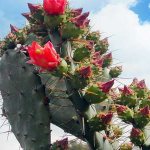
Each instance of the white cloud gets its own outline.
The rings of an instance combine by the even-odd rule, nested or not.
[[[111,3],[105,7],[97,13],[92,15],[91,17],[92,19],[93,29],[97,29],[106,34],[102,34],[105,36],[112,36],[109,38],[110,44],[110,50],[117,50],[114,54],[115,58],[120,60],[122,63],[124,70],[123,76],[129,77],[133,77],[137,76],[141,79],[143,78],[147,79],[145,80],[150,82],[150,78],[148,76],[150,73],[150,66],[149,68],[150,60],[150,41],[149,43],[150,35],[150,23],[148,22],[141,24],[137,14],[136,14],[132,11],[129,9],[128,5],[124,5],[119,3],[115,4]],[[115,1],[117,0],[113,0],[111,1]],[[131,2],[130,5],[132,4]]]
[[[118,4],[116,5],[120,4],[128,6],[132,6],[136,4],[138,1],[139,0],[108,0],[110,6],[110,4],[116,4]]]
[[[150,10],[150,4],[149,2],[148,7]]]
[[[79,1],[75,0],[69,0],[72,6],[78,7],[82,7],[87,9],[96,11],[101,9],[107,5],[110,4],[118,4],[125,5],[129,7],[130,6],[132,6],[136,4],[138,0],[83,0]]]

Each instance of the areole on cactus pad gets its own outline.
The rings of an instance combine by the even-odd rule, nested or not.
[[[113,66],[113,59],[111,51],[109,49],[108,38],[102,39],[99,31],[91,31],[89,16],[89,12],[82,12],[83,8],[75,9],[69,8],[69,3],[65,0],[43,0],[43,4],[28,4],[30,12],[21,14],[30,22],[23,29],[19,29],[11,24],[11,31],[4,39],[0,41],[0,53],[2,57],[0,64],[0,89],[3,100],[3,114],[8,120],[11,126],[11,129],[24,150],[54,150],[59,149],[66,150],[70,148],[68,138],[63,139],[52,144],[51,141],[51,131],[50,124],[52,123],[69,133],[86,142],[91,150],[130,150],[137,146],[144,150],[150,149],[150,134],[147,128],[150,122],[150,91],[145,84],[144,80],[140,81],[134,79],[132,84],[128,86],[124,85],[124,88],[115,88],[115,83],[122,71],[122,66]],[[131,142],[122,143],[125,132],[118,120],[127,125],[132,125],[128,138]]]

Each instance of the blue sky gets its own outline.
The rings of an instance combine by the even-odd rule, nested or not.
[[[100,30],[102,34],[102,37],[109,37],[110,49],[113,53],[114,59],[114,65],[117,64],[122,65],[124,71],[121,77],[123,83],[127,83],[131,81],[134,77],[138,77],[140,79],[146,79],[148,85],[150,88],[150,66],[149,68],[150,60],[149,58],[150,54],[150,16],[150,0],[71,0],[71,6],[76,7],[83,7],[85,11],[91,11],[91,17],[90,15],[91,20],[92,30]],[[25,18],[21,16],[21,13],[28,12],[28,8],[26,4],[27,2],[38,3],[43,1],[41,0],[0,0],[0,37],[4,37],[9,31],[9,25],[13,24],[19,27],[23,27],[25,24]],[[9,140],[7,142],[7,134],[0,134],[0,149],[7,150],[18,150],[19,146],[12,134],[9,136]],[[53,139],[56,139],[61,136],[57,132],[63,133],[59,130],[54,127],[53,135]],[[8,130],[8,127],[4,127],[3,129],[0,129],[0,133],[1,132]],[[2,124],[2,120],[0,118],[0,125]],[[122,78],[128,78],[126,79]]]
[[[130,9],[132,10],[140,16],[138,17],[142,20],[140,21],[150,21],[150,0],[139,0],[137,4],[133,7]]]

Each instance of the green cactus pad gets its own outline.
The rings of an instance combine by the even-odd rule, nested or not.
[[[83,137],[82,133],[82,129],[80,125],[77,117],[76,112],[71,101],[69,99],[67,94],[66,93],[66,86],[64,80],[62,79],[57,78],[48,74],[40,74],[43,84],[45,84],[46,88],[46,94],[47,96],[50,100],[50,105],[49,103],[51,121],[52,123],[61,128],[66,132],[78,137],[82,139]]]
[[[11,50],[7,50],[3,56],[0,63],[0,88],[3,100],[3,109],[9,122],[11,125],[12,132],[14,133],[21,146],[25,150],[49,150],[50,139],[49,118],[49,112],[48,105],[43,104],[45,97],[45,89],[41,83],[40,79],[35,73],[33,66],[26,63],[27,59],[25,55],[19,51]]]

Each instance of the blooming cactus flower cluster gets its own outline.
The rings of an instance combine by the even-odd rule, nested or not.
[[[148,138],[146,133],[145,131],[146,125],[147,127],[150,121],[150,105],[149,101],[150,91],[147,87],[144,80],[139,81],[135,78],[132,83],[128,86],[124,86],[123,88],[119,88],[119,94],[118,95],[115,103],[116,111],[119,117],[125,122],[129,124],[133,125],[133,126],[130,137],[131,141],[134,144],[140,147],[145,143],[147,138]]]
[[[54,87],[45,83],[48,93],[50,90],[50,99],[54,96],[54,102],[58,95],[67,95],[67,99],[73,108],[74,112],[69,112],[70,109],[67,110],[68,116],[64,117],[70,117],[72,122],[74,117],[75,116],[69,116],[73,114],[78,118],[74,125],[80,128],[74,129],[76,130],[81,129],[75,133],[71,131],[72,125],[65,121],[62,123],[63,118],[54,123],[61,126],[64,130],[67,130],[71,133],[88,142],[92,150],[104,148],[99,141],[101,138],[102,130],[104,133],[103,137],[108,141],[107,147],[112,141],[112,143],[118,140],[122,134],[122,130],[116,126],[114,119],[115,120],[116,115],[124,122],[133,126],[130,136],[131,143],[124,143],[120,146],[120,150],[128,150],[132,149],[133,145],[139,146],[141,148],[146,143],[145,127],[150,123],[150,92],[146,85],[144,80],[139,81],[135,78],[131,85],[120,88],[116,91],[113,88],[116,80],[123,70],[121,66],[112,66],[113,62],[113,58],[112,54],[109,50],[108,38],[102,39],[99,31],[90,31],[90,18],[88,20],[89,12],[82,12],[83,8],[75,9],[69,8],[68,0],[43,0],[43,5],[39,4],[33,4],[29,3],[28,5],[30,12],[21,14],[29,21],[29,25],[22,29],[19,29],[11,24],[11,31],[5,39],[0,42],[0,49],[2,54],[8,49],[15,49],[24,54],[28,59],[27,63],[33,64],[34,68],[41,76],[46,74],[51,80],[50,76],[56,78],[64,83],[60,83],[60,87],[65,87],[65,90],[61,90],[62,93],[56,92]],[[59,147],[64,150],[68,148],[68,139],[56,142],[54,146]],[[46,104],[53,105],[46,96]],[[21,45],[18,49],[17,43]],[[59,117],[62,116],[63,115],[59,113]],[[108,147],[108,150],[113,148]],[[59,125],[56,123],[61,122]]]

